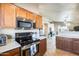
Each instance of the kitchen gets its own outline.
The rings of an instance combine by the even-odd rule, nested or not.
[[[41,37],[39,35],[39,29],[42,29],[42,16],[41,16],[37,14],[35,14],[29,11],[19,7],[13,4],[0,4],[0,11],[1,9],[0,13],[1,12],[0,16],[1,14],[0,27],[0,34],[1,32],[0,39],[1,37],[0,43],[0,47],[1,45],[0,50],[0,55],[5,56],[28,56],[39,55],[43,55],[45,53],[46,49],[46,38],[43,33]],[[41,49],[42,48],[44,49]]]
[[[78,29],[74,29],[73,30],[74,26],[78,26],[79,24],[75,21],[78,21],[78,16],[76,17],[74,16],[77,15],[78,9],[79,4],[78,6],[78,4],[67,4],[69,5],[63,4],[41,4],[35,3],[37,4],[28,3],[30,4],[26,3],[11,3],[13,4],[9,3],[1,3],[0,6],[0,56],[55,56],[53,55],[57,56],[61,55],[62,57],[63,53],[64,53],[69,56],[74,55],[76,55],[77,56],[79,52],[78,39],[79,39],[78,34],[79,34]],[[71,17],[73,13],[74,15],[73,15],[75,19],[77,19],[72,22],[71,21]],[[71,26],[70,27],[70,22],[73,25]],[[75,13],[72,11],[76,11]],[[52,11],[52,15],[51,13]],[[53,15],[53,19],[52,17]],[[77,48],[74,48],[75,47]]]

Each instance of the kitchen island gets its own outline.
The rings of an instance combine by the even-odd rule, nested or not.
[[[67,51],[79,54],[79,32],[62,32],[64,33],[59,33],[56,37],[56,47],[57,49],[61,49]]]

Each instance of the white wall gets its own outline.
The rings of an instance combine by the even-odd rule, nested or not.
[[[24,30],[20,29],[21,30],[13,29],[0,29],[0,34],[7,34],[12,36],[12,39],[15,39],[15,33],[28,32],[37,32],[37,36],[39,36],[39,30],[37,29],[28,30]]]

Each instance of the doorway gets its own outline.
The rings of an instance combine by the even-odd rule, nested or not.
[[[56,47],[56,41],[55,38],[56,40],[55,36],[56,37],[54,29],[54,24],[44,24],[44,28],[45,34],[47,38],[47,51],[55,51]],[[51,29],[52,35],[51,37],[50,33],[50,29]]]

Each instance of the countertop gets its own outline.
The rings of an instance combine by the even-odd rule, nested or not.
[[[0,54],[7,51],[20,47],[22,46],[13,39],[7,39],[7,41],[6,45],[2,46],[0,46]],[[45,36],[41,36],[37,38],[41,40],[47,38]]]
[[[39,36],[38,39],[42,40],[43,39],[48,38],[45,36]]]
[[[67,32],[62,32],[55,36],[65,37],[70,38],[75,38],[79,39],[79,32],[71,31],[65,31]]]
[[[2,53],[16,48],[21,47],[21,45],[12,39],[7,39],[7,41],[6,45],[2,46],[0,46],[0,53]]]
[[[64,37],[71,38],[75,38],[79,39],[79,35],[75,36],[77,35],[55,35],[57,36]]]

